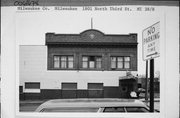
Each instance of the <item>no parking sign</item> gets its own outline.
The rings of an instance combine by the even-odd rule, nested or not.
[[[143,30],[142,35],[142,40],[143,56],[143,60],[147,60],[155,58],[160,56],[159,41],[160,43],[159,39],[160,41],[160,22],[158,22],[153,25]]]

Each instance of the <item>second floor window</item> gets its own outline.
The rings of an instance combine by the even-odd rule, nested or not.
[[[123,70],[130,69],[131,67],[131,57],[129,56],[110,56],[109,59],[105,58],[104,56],[88,55],[84,55],[77,57],[79,56],[69,55],[54,55],[53,58],[53,69],[72,70],[70,69],[76,70],[74,69],[87,70],[104,70],[102,69],[107,68],[109,70]],[[76,56],[76,60],[75,58]]]
[[[111,69],[129,69],[130,67],[130,57],[122,57],[116,56],[112,56],[111,59]]]
[[[101,69],[102,67],[102,57],[98,56],[83,56],[82,59],[82,68],[88,68],[92,69],[96,68],[97,69]]]
[[[59,69],[57,68],[62,69],[70,69],[74,67],[74,57],[72,56],[54,56],[54,68],[55,68]]]

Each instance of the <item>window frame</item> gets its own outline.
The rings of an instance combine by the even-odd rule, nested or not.
[[[62,82],[61,85],[61,90],[77,90],[78,88],[78,83],[74,82]],[[72,86],[73,84],[73,87],[69,87],[69,85]]]
[[[41,83],[39,82],[25,82],[24,85],[24,93],[40,93]],[[39,87],[34,87],[36,88],[31,87],[27,87],[26,83],[27,84],[39,84]]]
[[[80,64],[81,62],[81,68],[80,66],[81,70],[102,70],[103,68],[103,56],[101,55],[81,55]],[[94,59],[94,66],[92,69],[90,66],[90,61],[91,63],[90,58],[92,58],[93,57]],[[84,68],[83,65],[84,62],[87,62],[87,68]],[[87,59],[87,61],[83,61],[83,57],[86,57]],[[98,68],[97,64],[100,63],[100,68]],[[97,61],[97,59],[101,59],[101,61]]]
[[[124,56],[123,60],[124,59],[123,61],[124,69],[130,69],[131,68],[130,64],[131,66],[131,57],[129,56]],[[128,62],[129,66],[129,68],[126,68],[125,66],[126,62]],[[124,58],[129,58],[129,61],[124,60],[126,59]]]
[[[110,64],[109,68],[111,71],[118,70],[131,70],[131,56],[122,56],[115,55],[111,55],[110,58]],[[122,68],[118,68],[118,62],[122,62]],[[125,62],[128,62],[129,64],[129,68],[125,68]],[[115,64],[115,68],[112,68],[112,62],[116,63]],[[129,59],[129,61],[125,61],[125,58],[128,57]],[[118,61],[118,58],[122,58],[122,61]],[[115,61],[112,61],[112,58],[115,58]]]
[[[67,70],[88,71],[105,71],[103,70],[110,71],[130,71],[133,69],[132,66],[132,59],[133,59],[130,55],[124,54],[126,55],[120,55],[116,53],[94,53],[90,52],[92,53],[77,53],[79,54],[73,53],[64,53],[60,54],[58,53],[54,53],[52,56],[52,60],[51,64],[52,64],[51,68],[48,70]],[[61,59],[64,55],[66,57],[66,61],[65,62],[66,68],[62,68],[61,64],[63,63],[61,60]],[[91,64],[92,64],[92,67],[90,67],[90,58],[94,58]],[[59,59],[59,63],[55,62],[55,59],[56,55],[58,57],[56,60],[58,61]],[[113,63],[111,57],[114,57],[115,59],[115,61]],[[115,65],[115,68],[112,68],[112,63],[116,64]],[[83,61],[83,57],[86,57],[87,59]],[[55,67],[55,63],[57,63],[56,65]],[[124,58],[129,57],[126,59]],[[59,66],[57,65],[58,63],[59,65]],[[127,67],[129,68],[126,68]]]
[[[87,90],[104,90],[103,87],[104,87],[104,83],[87,83]]]
[[[53,70],[74,70],[75,68],[75,57],[72,53],[72,55],[71,54],[69,55],[53,55],[53,59],[52,59],[53,61],[53,65],[52,66]],[[54,64],[55,64],[55,57],[58,57],[59,59],[59,66],[56,68]],[[66,67],[63,68],[62,66],[62,62],[66,62],[65,63]],[[69,65],[70,61],[72,63],[72,67],[71,69]],[[65,59],[66,60],[62,61],[62,57],[65,57]],[[72,56],[72,62],[70,59],[69,61],[69,56],[71,58]]]

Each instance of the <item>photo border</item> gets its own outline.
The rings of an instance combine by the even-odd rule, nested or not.
[[[9,80],[9,76],[5,75],[8,73],[6,68],[5,70],[2,70],[2,86],[1,84],[2,90],[2,112],[0,113],[4,114],[1,116],[8,116],[7,112],[7,108],[3,109],[4,106],[5,108],[7,101],[5,100],[6,98],[6,96],[9,96],[10,92],[12,92],[12,90],[7,90],[7,95],[3,94],[5,93],[7,87],[5,87],[8,82],[5,80]],[[179,7],[179,1],[174,1],[163,3],[165,2],[158,2],[161,4],[157,5],[154,1],[150,1],[151,4],[149,4],[145,2],[144,1],[144,5],[166,6]],[[5,68],[7,63],[6,62],[7,55],[5,53],[7,48],[4,46],[8,43],[6,42],[8,41],[2,40],[2,44],[1,42],[2,48],[2,68]],[[162,99],[160,103],[161,104],[160,107],[165,106],[163,107],[164,111],[165,112],[169,112],[165,110],[167,110],[166,102],[170,102],[169,101],[168,93],[164,92],[165,93],[160,92],[160,94],[165,95],[166,98],[163,98],[165,103],[163,105],[162,103]],[[172,80],[176,80],[174,81],[179,82],[179,64],[178,66],[178,75],[176,71],[174,76],[173,74],[173,77],[176,77]],[[167,73],[166,74],[167,68],[166,62],[168,62],[167,58],[164,63],[166,64],[162,67],[165,67],[165,73],[163,74],[161,73],[162,78],[163,76],[166,77]],[[167,80],[163,82],[161,80],[160,84],[161,88],[163,84],[164,88],[165,90],[166,88],[167,83],[169,85]],[[4,3],[6,4],[2,4],[3,7],[5,7],[9,6],[10,7],[14,5],[7,4],[7,2]],[[14,26],[9,27],[12,28],[10,31],[11,36],[10,37],[14,36],[14,33],[12,33],[12,30],[14,30]],[[24,118],[24,117],[18,115],[17,116],[16,111],[14,116],[14,111],[12,114],[15,118],[15,116],[19,118],[21,117]],[[164,48],[166,51],[166,48],[169,42],[165,39],[165,44]],[[10,23],[15,22],[11,20],[15,20],[13,15],[11,18],[13,17],[14,18],[10,20]],[[2,36],[2,39],[6,39],[9,36]],[[25,114],[23,115],[28,117],[27,118],[31,117],[27,114]],[[167,117],[167,113],[165,113],[162,115],[166,117]],[[139,5],[141,4],[141,0],[140,2],[137,2],[137,5]],[[32,117],[37,118],[36,116],[31,114]],[[178,54],[178,64],[179,62],[179,52]],[[13,73],[11,69],[10,72],[11,73],[14,75],[14,71]],[[177,100],[179,98],[179,94],[178,92],[177,95],[178,96]],[[11,108],[10,111],[10,115],[12,111],[12,109]],[[45,117],[40,115],[39,115],[39,117]],[[178,34],[179,34],[179,27],[178,29]],[[13,46],[11,42],[10,45],[11,46]],[[175,46],[175,49],[177,49],[177,46]],[[167,53],[165,53],[165,56],[167,56]],[[15,87],[15,90],[17,90],[17,87]],[[180,113],[174,113],[177,115]],[[173,91],[175,88],[176,87],[173,87]],[[8,86],[12,84],[7,84]],[[172,115],[172,113],[168,113],[171,115]],[[15,69],[16,73],[18,72]],[[48,117],[52,117],[50,116],[45,116]],[[14,8],[14,7],[12,9],[16,10]],[[4,10],[1,12],[5,12]],[[178,35],[178,39],[179,39],[179,35]],[[179,84],[178,83],[178,88],[179,86]],[[7,79],[4,78],[8,77],[7,78]],[[179,87],[178,90],[178,91],[179,92]],[[174,91],[177,92],[177,90]],[[12,103],[12,101],[9,102]],[[1,3],[3,2],[2,0]],[[10,11],[11,12],[14,10]],[[166,39],[166,36],[164,36],[165,37]],[[12,62],[11,60],[10,63]],[[14,107],[12,108],[15,109]],[[6,16],[5,18],[7,18]],[[5,28],[7,28],[6,26]],[[167,32],[166,30],[165,32]],[[177,34],[176,32],[175,34]],[[9,62],[8,60],[7,62]],[[17,68],[16,66],[15,68]],[[11,105],[13,106],[15,105]],[[160,109],[162,109],[161,107]],[[15,111],[17,110],[13,110]],[[179,41],[178,42],[179,44]],[[177,52],[176,53],[177,55]],[[177,59],[176,60],[177,62]],[[176,68],[177,70],[177,67]],[[176,86],[177,88],[177,85]],[[15,95],[16,97],[16,94]],[[16,103],[16,100],[15,101]],[[15,106],[16,108],[16,105]],[[161,113],[161,110],[160,111]]]
[[[68,118],[72,117],[73,118],[75,117],[82,118],[80,117],[84,118],[89,117],[87,118],[103,117],[107,117],[116,118],[120,116],[122,116],[119,118],[126,118],[126,117],[130,118],[136,116],[134,117],[142,118],[146,117],[147,118],[155,118],[163,116],[163,118],[165,114],[163,113],[165,112],[163,108],[164,107],[161,107],[162,102],[164,105],[165,101],[161,98],[164,98],[164,90],[161,89],[164,88],[165,85],[161,85],[162,81],[160,81],[160,109],[160,113],[125,113],[104,113],[106,114],[98,113],[42,113],[24,112],[20,112],[19,109],[19,87],[19,82],[20,82],[19,78],[19,45],[20,47],[18,37],[16,37],[17,41],[16,39],[16,73],[18,73],[18,74],[16,74],[16,108],[16,116],[19,117],[28,117],[32,116],[37,118],[38,117],[42,117],[47,118],[51,117],[56,118],[64,118],[68,117]],[[163,68],[160,69],[160,73],[162,74],[165,73],[165,69],[163,66],[165,61],[165,50],[161,50],[164,49],[165,49],[165,40],[160,40],[161,43],[160,48],[161,48],[160,51],[161,54],[159,58],[163,59],[162,60],[161,67],[163,67]],[[162,17],[161,21],[163,22],[157,21],[160,22],[160,32],[161,32],[160,34],[162,38],[161,39],[165,38],[164,37],[164,27],[161,27],[162,26],[165,24],[164,21],[164,12],[160,13]],[[142,33],[143,31],[145,29],[142,29]],[[147,27],[149,27],[148,25]],[[139,35],[141,35],[140,33]]]

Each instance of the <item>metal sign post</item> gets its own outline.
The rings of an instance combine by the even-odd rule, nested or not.
[[[146,76],[145,89],[146,89],[145,92],[145,100],[147,104],[148,98],[148,59],[146,62]]]
[[[154,59],[151,59],[150,62],[150,112],[154,112]]]
[[[159,44],[160,40],[159,42],[160,36],[160,22],[158,22],[149,27],[144,30],[143,29],[142,35],[142,39],[143,59],[144,60],[146,61],[146,80],[147,78],[147,61],[150,60],[150,112],[154,112],[154,58],[159,57],[160,55],[160,48]],[[146,87],[146,98],[145,98],[147,101],[147,84]]]

